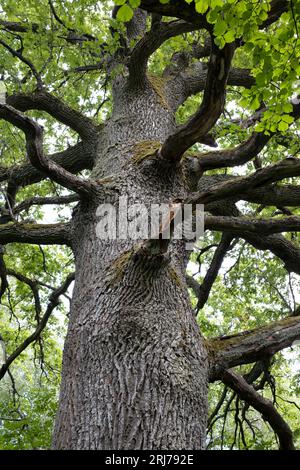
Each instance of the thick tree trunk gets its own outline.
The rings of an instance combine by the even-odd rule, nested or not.
[[[136,144],[145,141],[163,141],[174,127],[173,117],[161,96],[150,86],[141,96],[131,96],[119,83],[115,88],[115,110],[98,145],[100,149],[93,172],[94,179],[117,175],[109,184],[118,185],[119,193],[105,201],[82,202],[74,212],[74,248],[76,263],[76,278],[68,331],[64,352],[62,381],[59,408],[54,434],[53,447],[59,449],[196,449],[204,447],[207,411],[207,399],[208,365],[206,349],[192,312],[185,281],[186,254],[183,241],[171,242],[167,255],[155,257],[145,256],[136,251],[137,242],[133,240],[101,240],[96,236],[97,206],[100,202],[113,202],[117,207],[119,194],[128,195],[128,204],[140,202],[147,204],[169,202],[180,187],[184,188],[183,178],[177,168],[165,168],[156,163],[136,164]]]

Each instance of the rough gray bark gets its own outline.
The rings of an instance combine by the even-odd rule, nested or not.
[[[53,447],[59,449],[196,449],[204,448],[207,411],[208,360],[205,346],[192,312],[185,282],[186,253],[181,243],[173,243],[169,250],[170,254],[151,258],[139,252],[134,253],[135,241],[103,241],[96,238],[96,209],[100,199],[79,204],[73,219],[73,243],[76,262],[76,279],[69,326],[64,353],[62,382],[59,411],[54,434]],[[172,166],[138,165],[132,162],[135,141],[163,141],[174,128],[173,117],[150,85],[138,96],[128,94],[120,81],[115,88],[115,110],[101,138],[101,146],[92,175],[94,179],[109,177],[112,173],[118,175],[119,189],[123,195],[128,195],[128,204],[142,202],[148,205],[152,202],[162,203],[172,200],[179,186],[184,187],[180,170]],[[117,202],[118,193],[110,199]]]

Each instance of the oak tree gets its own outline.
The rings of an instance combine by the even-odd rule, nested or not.
[[[94,2],[89,0],[16,2],[1,0],[0,25],[1,71],[1,161],[2,202],[0,223],[1,335],[6,346],[0,379],[9,374],[14,387],[13,366],[33,345],[42,360],[50,355],[53,330],[58,337],[61,317],[52,318],[62,296],[67,296],[74,279],[67,334],[64,346],[61,388],[53,439],[54,449],[204,449],[215,441],[211,430],[232,410],[234,400],[234,447],[238,436],[247,448],[243,425],[247,426],[255,437],[255,428],[247,414],[250,408],[257,411],[274,431],[280,449],[295,449],[292,430],[274,403],[261,392],[272,383],[270,368],[282,350],[295,344],[300,337],[300,319],[296,295],[292,306],[281,293],[279,283],[288,282],[293,295],[292,277],[300,274],[299,217],[300,190],[296,180],[300,176],[299,145],[299,32],[300,2],[296,0],[125,0]],[[98,237],[99,205],[110,204],[118,211],[122,197],[130,204],[168,204],[169,212],[162,220],[158,235],[147,240],[130,237]],[[183,239],[162,237],[164,229],[173,233],[175,209],[186,204],[204,204],[205,239],[196,240],[193,252]],[[8,327],[8,316],[16,323],[18,304],[25,299],[26,308],[19,312],[19,333]],[[230,310],[231,314],[225,333],[218,330],[218,319]],[[52,224],[53,213],[42,208],[58,206],[58,219]],[[275,307],[264,293],[277,292]],[[193,272],[197,263],[205,265],[205,274]],[[257,294],[257,305],[250,305],[248,296]],[[236,262],[224,273],[224,265],[228,267],[237,252]],[[216,383],[224,384],[223,388],[214,389]],[[208,408],[213,405],[208,421]]]

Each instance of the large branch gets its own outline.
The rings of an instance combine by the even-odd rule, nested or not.
[[[0,45],[1,45],[7,50],[8,50],[13,57],[16,57],[28,67],[31,71],[37,82],[37,86],[40,90],[43,86],[42,79],[35,66],[30,60],[26,58],[20,50],[16,50],[11,47],[11,46],[1,39],[0,40]]]
[[[276,256],[283,261],[285,268],[290,272],[294,272],[300,275],[300,248],[293,242],[286,239],[283,235],[279,234],[268,235],[255,233],[249,233],[251,232],[241,230],[235,233],[236,237],[241,238],[245,240],[257,249],[265,251],[266,250],[271,251]],[[233,200],[229,199],[225,199],[208,204],[205,206],[206,210],[214,215],[221,216],[237,217],[241,216],[240,212],[235,205]],[[214,182],[225,176],[223,175],[215,175],[208,177],[204,177],[200,179],[199,184],[200,186],[204,183],[203,187],[206,188],[213,185],[209,182],[209,178]]]
[[[44,314],[33,333],[25,339],[23,343],[8,357],[6,361],[3,365],[0,370],[0,380],[2,379],[15,359],[20,356],[23,351],[32,343],[38,339],[46,326],[50,316],[54,309],[59,303],[59,297],[66,292],[71,283],[75,278],[74,273],[70,273],[62,285],[53,291],[49,298],[49,303]]]
[[[194,277],[187,274],[186,275],[186,282],[188,287],[192,289],[197,298],[200,292],[200,285],[199,283]]]
[[[266,134],[263,132],[253,132],[253,134],[246,140],[236,147],[194,155],[187,157],[191,162],[194,174],[201,176],[204,171],[211,170],[218,168],[223,168],[232,167],[245,164],[257,156],[273,136],[280,136],[280,133],[270,132]],[[288,114],[296,120],[300,115],[300,104],[298,99],[290,101],[294,109]],[[260,119],[266,109],[260,111],[257,119]],[[256,119],[255,114],[253,119]]]
[[[191,5],[187,3],[180,0],[172,0],[166,4],[162,4],[157,0],[141,0],[140,8],[152,13],[157,13],[164,16],[174,17],[179,18],[192,23],[201,25],[204,19],[205,19],[205,15],[203,15],[196,13],[194,4]]]
[[[266,206],[272,206],[279,207],[288,206],[295,207],[300,206],[300,186],[289,184],[284,185],[278,184],[272,184],[268,185],[264,185],[233,195],[230,199],[233,203],[242,200]],[[199,182],[199,188],[211,187],[217,183],[226,182],[240,177],[232,175],[223,174],[221,175],[208,176],[206,175],[202,176]]]
[[[248,139],[236,147],[227,149],[219,150],[202,154],[197,157],[197,162],[199,166],[198,171],[200,175],[205,171],[219,168],[232,167],[243,165],[258,155],[271,138],[273,136],[262,133],[258,133],[254,132]]]
[[[95,153],[95,147],[92,142],[81,142],[63,151],[48,156],[48,158],[52,160],[63,168],[70,172],[75,174],[85,169],[92,169],[94,163]],[[30,163],[24,163],[24,164],[0,170],[0,181],[7,181],[7,200],[9,201],[10,207],[13,207],[15,203],[15,199],[18,189],[39,182],[47,177],[47,175],[33,167]],[[7,221],[11,220],[11,215],[8,207],[6,213],[10,217],[4,219]]]
[[[300,206],[300,186],[290,185],[271,185],[273,186],[261,187],[257,188],[238,195],[238,199],[259,204],[279,207],[286,206],[296,207]]]
[[[74,130],[80,135],[82,139],[90,139],[95,137],[99,131],[99,129],[92,120],[84,115],[68,106],[68,105],[58,98],[44,90],[40,90],[30,94],[26,94],[22,93],[9,96],[7,99],[7,104],[23,112],[30,110],[40,110],[46,112],[62,123]]]
[[[186,124],[182,126],[172,135],[168,137],[160,150],[161,157],[167,160],[173,161],[177,161],[183,156],[184,152],[206,135],[214,125],[218,119],[224,108],[225,100],[225,90],[235,45],[227,43],[221,51],[213,42],[212,47],[205,88],[202,102],[198,111]]]
[[[209,201],[211,203],[206,206],[206,211],[210,211],[218,215],[210,215],[206,213],[204,217],[204,225],[205,229],[226,232],[245,239],[254,245],[257,243],[261,249],[270,249],[283,260],[287,269],[299,272],[300,268],[299,264],[295,263],[295,259],[299,259],[300,253],[300,249],[290,242],[285,241],[283,237],[272,238],[265,237],[261,238],[261,235],[267,236],[277,234],[283,232],[293,232],[300,231],[300,217],[296,216],[291,216],[277,219],[269,218],[245,217],[239,216],[239,212],[232,200],[223,200],[215,202]],[[174,216],[180,204],[178,201],[170,205],[170,211],[163,228],[160,232],[160,236],[166,228],[172,236],[174,226]],[[160,238],[167,238],[158,236],[158,240],[151,240],[145,243],[144,247],[153,252],[153,246],[157,249],[166,251],[168,246],[168,241],[164,239],[162,245]],[[203,202],[204,198],[191,198],[185,199],[185,203]],[[212,200],[215,201],[222,198],[213,194]],[[285,245],[285,249],[281,251],[280,246]],[[223,185],[217,185],[212,188],[218,187]],[[225,216],[219,215],[225,212]],[[216,265],[218,267],[219,260]]]
[[[275,22],[279,19],[281,15],[289,9],[290,3],[288,0],[273,0],[271,3],[271,7],[269,13],[268,12],[268,17],[263,23],[260,28],[265,28],[269,26]]]
[[[177,72],[172,79],[167,82],[167,92],[172,99],[172,105],[175,110],[181,105],[182,105],[189,96],[196,94],[204,90],[208,71],[207,64],[202,62],[197,62],[184,69]],[[254,78],[250,75],[250,69],[231,68],[228,77],[227,84],[233,86],[239,86],[247,88],[250,88],[255,82]]]
[[[43,30],[38,23],[32,23],[19,21],[11,21],[0,19],[0,29],[11,32],[16,33],[23,33],[32,32],[37,33]],[[80,45],[84,42],[92,41],[96,41],[96,37],[92,36],[91,34],[78,32],[74,29],[66,26],[63,22],[60,23],[64,30],[68,31],[66,36],[59,36],[67,42],[71,44],[78,44]]]
[[[280,133],[270,132],[268,135],[263,132],[253,132],[253,134],[245,141],[233,148],[226,149],[199,154],[198,156],[194,156],[197,160],[197,166],[194,171],[201,175],[205,171],[219,168],[232,167],[245,164],[259,154],[259,153],[274,135],[280,135]],[[296,120],[300,117],[300,104],[298,99],[296,100],[292,100],[290,103],[294,109],[288,114]],[[263,109],[260,113],[259,118],[263,115]]]
[[[272,402],[261,395],[241,376],[230,370],[226,370],[222,376],[222,382],[236,392],[241,399],[245,401],[260,413],[261,413],[264,419],[268,422],[279,439],[280,446],[279,450],[296,450],[293,441],[293,434],[289,426],[278,412]]]
[[[73,202],[77,202],[79,200],[79,196],[75,194],[64,196],[58,196],[38,197],[34,197],[27,199],[23,201],[12,209],[14,214],[18,214],[24,211],[28,211],[33,205],[55,205],[68,204]]]
[[[93,191],[97,191],[97,186],[92,181],[75,176],[58,165],[54,161],[47,158],[43,152],[42,143],[43,129],[34,121],[10,106],[6,105],[0,105],[0,118],[2,118],[19,128],[25,133],[27,153],[29,160],[34,167],[48,176],[54,181],[75,192],[82,195],[90,195]]]
[[[72,173],[77,173],[85,169],[92,169],[94,163],[95,151],[94,146],[87,142],[81,142],[65,150],[47,156],[47,158],[52,160],[63,168]],[[19,187],[24,187],[39,182],[45,178],[45,174],[33,167],[31,163],[24,163],[24,164],[12,167],[13,168],[3,168],[0,174],[0,181],[4,181],[8,180],[10,184]]]
[[[167,4],[163,4],[158,0],[142,0],[139,7],[147,11],[157,13],[166,16],[176,17],[192,22],[196,24],[199,22],[203,21],[203,15],[199,14],[195,11],[195,6],[193,2],[189,4],[180,0],[170,0]],[[288,0],[273,0],[271,3],[271,8],[268,14],[268,18],[263,22],[260,28],[264,28],[270,25],[278,20],[282,13],[288,10],[289,4]]]
[[[54,244],[71,246],[72,240],[72,229],[69,223],[46,224],[7,223],[9,224],[0,225],[0,244],[17,243],[24,243],[44,245],[50,245]]]
[[[164,23],[159,22],[157,26],[149,31],[144,36],[136,45],[132,51],[130,58],[128,67],[129,69],[129,82],[132,87],[143,86],[147,83],[146,73],[148,60],[150,57],[164,42],[172,37],[200,28],[200,27],[182,20],[173,21]],[[207,24],[205,21],[203,27]]]
[[[28,32],[37,32],[38,30],[38,24],[34,23],[28,24],[29,23],[16,22],[4,20],[0,20],[0,27],[6,30],[13,32],[21,32],[19,33]]]
[[[269,324],[263,327],[230,336],[216,338],[208,341],[208,347],[210,354],[210,380],[213,381],[217,380],[221,377],[225,370],[239,365],[251,363],[274,354],[279,351],[292,345],[296,340],[300,339],[300,316],[295,317],[289,317]]]
[[[214,254],[213,258],[204,278],[202,283],[199,286],[197,297],[197,311],[203,308],[208,299],[210,292],[215,281],[217,277],[225,256],[228,251],[229,251],[233,237],[230,233],[223,234],[220,242]]]
[[[242,177],[234,177],[228,181],[213,185],[206,190],[194,193],[185,200],[185,203],[199,203],[206,204],[223,199],[233,197],[239,197],[239,194],[242,194],[251,190],[286,178],[300,176],[300,159],[294,158],[287,158],[277,163],[260,169],[248,176]]]
[[[243,239],[249,243],[257,249],[265,251],[268,250],[280,259],[283,263],[288,272],[294,272],[300,275],[300,247],[293,242],[286,239],[283,235],[279,234],[268,235],[255,233],[251,233],[247,231],[240,230],[240,231],[235,232],[235,236]],[[240,215],[239,212],[232,201],[222,201],[207,205],[206,209],[217,215],[223,215],[236,217]]]
[[[237,234],[241,232],[245,232],[257,234],[272,234],[293,231],[291,232],[300,231],[300,217],[296,216],[291,216],[278,219],[272,219],[264,218],[266,219],[251,217],[235,217],[221,216],[205,215],[205,229],[230,232]]]
[[[256,234],[243,231],[240,231],[235,234],[240,238],[242,238],[245,240],[257,249],[265,251],[266,250],[270,251],[280,259],[281,259],[284,265],[288,272],[293,272],[300,275],[300,247],[291,241],[287,240],[284,236],[280,234],[267,235]]]

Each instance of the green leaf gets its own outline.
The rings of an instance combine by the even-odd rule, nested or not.
[[[134,9],[139,7],[141,3],[141,0],[129,0],[129,2],[132,8],[134,8]]]
[[[260,19],[263,21],[267,19],[268,17],[268,16],[267,12],[263,11],[261,11],[259,15]]]
[[[215,9],[217,7],[222,7],[223,5],[223,0],[211,0],[210,3],[210,7],[211,9]]]
[[[250,108],[254,110],[258,109],[260,105],[260,101],[258,97],[256,95],[251,102],[250,104]]]
[[[281,131],[286,131],[289,127],[289,126],[286,122],[282,121],[280,121],[278,125],[278,130]]]
[[[225,46],[226,43],[223,36],[221,37],[214,38],[216,39],[214,41],[217,46],[221,49]]]
[[[215,23],[217,21],[219,14],[219,10],[217,9],[211,9],[213,10],[209,10],[206,16],[207,21],[210,23]]]
[[[228,28],[226,22],[224,20],[220,19],[219,19],[215,25],[214,28],[214,32],[216,36],[222,36]]]
[[[290,115],[286,114],[281,116],[282,121],[286,122],[286,123],[290,124],[294,122],[294,118]]]
[[[293,107],[291,103],[284,103],[282,107],[283,111],[286,113],[292,112],[293,111]]]
[[[255,78],[256,82],[258,86],[264,86],[266,81],[265,76],[266,75],[262,72],[261,72],[257,74]]]
[[[196,0],[195,7],[195,8],[198,13],[202,14],[206,12],[209,6],[209,2],[206,0]]]
[[[224,41],[225,39],[226,43],[230,43],[234,41],[235,37],[234,31],[230,30],[226,32],[224,36]]]
[[[121,6],[117,13],[117,19],[123,22],[127,22],[131,20],[133,16],[133,12],[132,8],[128,5],[124,5],[122,6]]]

